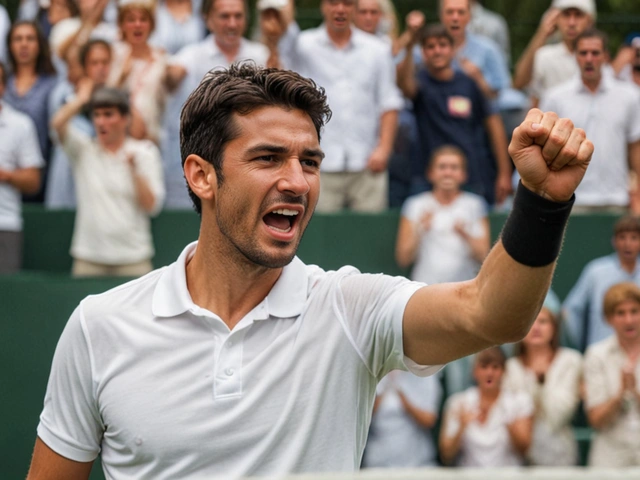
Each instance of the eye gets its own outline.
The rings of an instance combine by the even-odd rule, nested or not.
[[[257,157],[256,160],[267,162],[272,162],[276,160],[276,156],[274,155],[264,155]]]
[[[319,162],[315,160],[309,159],[302,159],[301,162],[303,166],[308,167],[314,168],[319,168]]]

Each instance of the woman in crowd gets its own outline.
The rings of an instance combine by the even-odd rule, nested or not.
[[[9,62],[12,72],[7,82],[4,100],[14,108],[28,115],[33,121],[36,126],[41,154],[48,165],[51,145],[48,133],[48,102],[50,94],[56,83],[55,70],[51,61],[48,44],[39,26],[33,21],[18,21],[12,25],[8,35]],[[43,198],[43,188],[32,200],[41,202]],[[46,176],[46,166],[42,182],[43,186]]]
[[[590,346],[585,353],[584,370],[585,392],[585,406],[589,422],[596,432],[590,448],[588,465],[599,467],[640,467],[640,288],[633,282],[615,284],[606,293],[604,299],[604,313],[607,321],[613,328],[615,333],[609,337]]]
[[[192,0],[162,0],[157,3],[155,14],[155,28],[148,43],[164,50],[169,54],[173,55],[185,46],[194,43],[198,42],[204,38],[206,34],[206,30],[203,19],[199,10]]]
[[[506,391],[502,387],[502,379],[505,368],[506,358],[500,347],[493,347],[476,354],[474,361],[473,374],[477,386],[453,395],[447,400],[444,410],[444,423],[440,436],[440,455],[444,463],[467,467],[499,467],[524,465],[526,452],[531,444],[533,404],[530,397],[526,393]]]
[[[118,12],[118,23],[121,33],[122,41],[115,43],[113,47],[113,60],[108,85],[123,89],[129,93],[131,105],[142,115],[146,128],[146,138],[159,142],[162,117],[164,109],[166,94],[164,83],[167,56],[165,52],[160,49],[149,44],[149,38],[155,26],[153,4],[144,1],[127,2],[120,6]]]
[[[567,466],[576,465],[578,461],[578,450],[571,423],[580,401],[580,384],[582,372],[582,358],[579,352],[559,346],[560,330],[560,302],[551,290],[547,295],[543,306],[527,336],[514,347],[516,355],[508,360],[504,388],[516,392],[525,392],[533,398],[535,411],[532,443],[528,453],[529,462],[533,465],[550,466]]]

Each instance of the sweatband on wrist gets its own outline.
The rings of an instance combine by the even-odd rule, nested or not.
[[[575,199],[575,194],[568,202],[555,202],[544,198],[532,192],[519,183],[514,200],[512,210],[507,219],[501,233],[501,238],[503,246],[509,255],[517,262],[532,267],[539,267],[549,265],[558,257],[561,247],[565,228]]]

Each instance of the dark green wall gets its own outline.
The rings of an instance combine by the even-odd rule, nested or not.
[[[59,336],[69,315],[84,296],[103,291],[120,283],[118,279],[74,280],[67,275],[71,261],[68,250],[73,222],[73,212],[54,213],[28,208],[25,212],[25,235],[26,239],[25,266],[28,270],[18,276],[0,277],[0,361],[3,367],[0,395],[0,449],[3,453],[3,460],[0,464],[0,478],[23,478],[27,470],[45,390],[51,359]],[[397,211],[379,215],[317,215],[311,223],[300,248],[300,257],[308,263],[316,263],[329,270],[351,263],[366,272],[404,273],[394,265],[393,250],[398,219]],[[562,256],[557,270],[554,287],[563,298],[585,263],[594,257],[610,252],[610,234],[615,217],[608,216],[586,217],[575,216],[571,219]],[[194,213],[164,212],[153,222],[153,230],[157,251],[156,266],[165,265],[173,261],[185,244],[197,238],[199,219]],[[495,215],[490,218],[494,239],[504,220],[504,215]],[[102,478],[99,470],[93,478]]]

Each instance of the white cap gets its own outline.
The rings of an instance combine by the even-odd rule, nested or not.
[[[596,9],[595,0],[553,0],[552,7],[562,10],[573,8],[580,10],[584,12],[594,18],[596,17]]]
[[[258,0],[257,5],[256,4],[258,10],[261,11],[272,8],[278,10],[287,6],[288,4],[288,0]]]

